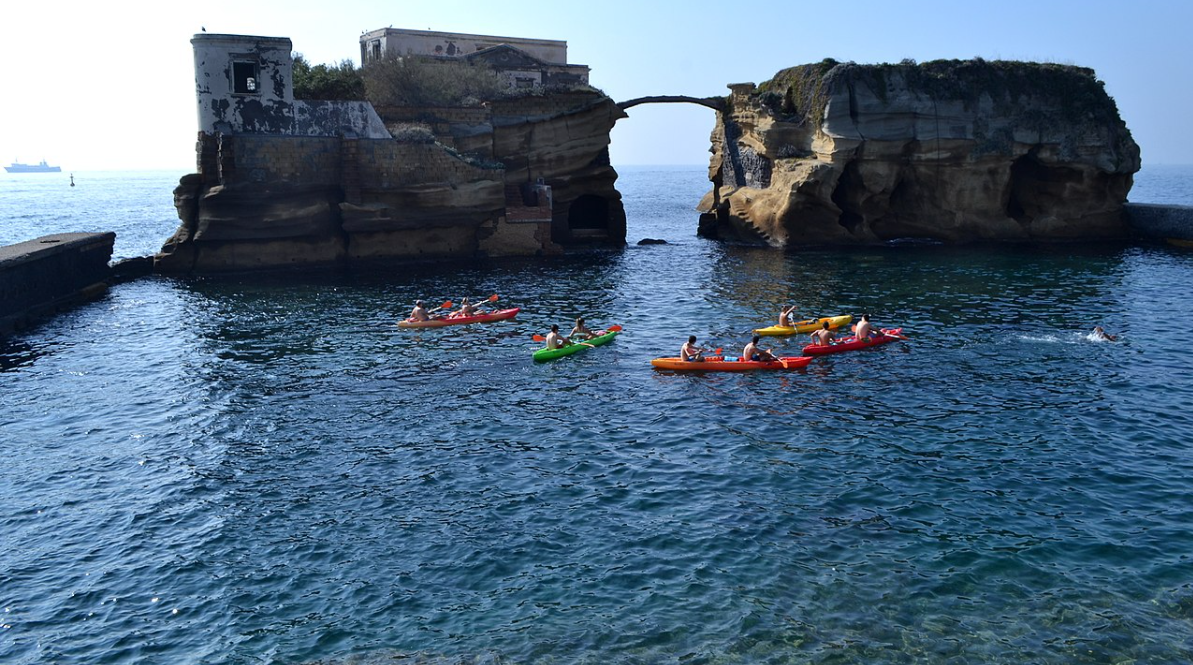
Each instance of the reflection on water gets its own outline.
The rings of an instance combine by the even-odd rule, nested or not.
[[[430,662],[1185,662],[1193,651],[1189,434],[1193,368],[1180,338],[1158,332],[1193,328],[1190,255],[1164,249],[1120,247],[984,248],[905,247],[787,254],[697,240],[689,204],[705,185],[680,173],[643,171],[623,177],[631,232],[670,243],[560,260],[418,266],[392,272],[133,282],[18,339],[0,376],[0,424],[7,460],[0,470],[0,593],[2,662],[387,662],[420,653]],[[815,360],[805,371],[688,375],[652,371],[649,359],[674,353],[689,333],[734,352],[790,302],[806,315],[870,312],[878,325],[903,325],[909,341]],[[425,332],[395,328],[416,298],[438,301],[495,294],[524,310],[514,321]],[[613,344],[548,363],[532,363],[533,335],[582,314],[592,326],[624,325]],[[1093,324],[1121,337],[1113,345],[1088,339]],[[774,338],[776,351],[790,354],[807,339]]]

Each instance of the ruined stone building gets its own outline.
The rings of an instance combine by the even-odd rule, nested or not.
[[[473,62],[482,62],[492,67],[514,88],[586,84],[590,81],[588,66],[567,63],[567,41],[479,35],[404,29],[384,28],[363,33],[360,38],[361,62],[365,64],[389,57],[419,56],[458,59]]]

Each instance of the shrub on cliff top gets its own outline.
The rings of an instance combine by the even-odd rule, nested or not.
[[[365,98],[365,85],[360,73],[351,60],[345,60],[336,65],[310,65],[301,54],[294,54],[293,65],[294,98],[298,99],[311,100],[360,100]]]
[[[432,59],[413,57],[386,57],[365,67],[362,72],[368,99],[376,104],[400,106],[423,106],[427,107],[478,106],[484,101],[500,97],[504,87],[492,68],[483,64],[471,64],[461,61]]]

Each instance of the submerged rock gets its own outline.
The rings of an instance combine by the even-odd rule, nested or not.
[[[786,69],[762,85],[736,84],[714,132],[710,176],[714,189],[701,201],[701,236],[755,240],[777,247],[825,244],[874,244],[905,237],[956,242],[983,240],[1026,241],[1121,238],[1128,234],[1122,208],[1140,164],[1139,150],[1113,102],[1091,69],[1040,63],[969,61],[859,65],[829,61]]]

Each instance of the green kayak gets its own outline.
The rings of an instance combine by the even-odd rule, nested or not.
[[[615,330],[613,331],[600,331],[597,337],[582,342],[576,341],[569,345],[556,349],[543,348],[533,352],[533,357],[534,361],[544,361],[551,360],[586,350],[595,346],[599,346],[607,343],[613,340],[619,332]]]

